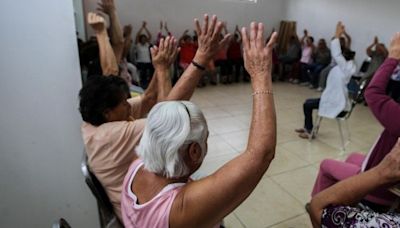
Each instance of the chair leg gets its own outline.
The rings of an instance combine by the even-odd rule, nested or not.
[[[318,116],[318,117],[314,126],[309,137],[309,139],[310,141],[316,137],[318,133],[322,119],[322,117]]]
[[[345,121],[346,129],[348,136],[348,141],[351,141],[351,133],[349,127],[349,125],[347,119],[343,120]]]
[[[342,150],[345,151],[345,143],[344,134],[341,124],[341,119],[337,119],[338,126],[341,139],[342,146]]]

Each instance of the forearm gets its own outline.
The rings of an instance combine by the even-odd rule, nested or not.
[[[251,153],[254,157],[256,159],[262,163],[261,165],[269,165],[270,161],[273,159],[275,150],[276,142],[276,116],[272,91],[271,73],[267,73],[270,74],[263,76],[268,79],[263,82],[253,82],[252,86],[254,91],[253,98],[253,106],[252,119],[250,128],[248,144],[247,147],[246,152]],[[269,166],[265,166],[266,169]]]
[[[190,64],[176,84],[172,89],[167,98],[167,100],[189,100],[192,96],[197,85],[204,73],[205,72],[201,70],[192,64]],[[208,60],[196,54],[194,61],[203,66],[207,66],[208,62]]]
[[[310,215],[311,219],[315,225],[320,226],[322,213],[325,208],[331,205],[338,205],[351,206],[357,203],[362,199],[370,192],[377,188],[386,184],[386,179],[381,176],[376,168],[344,180],[321,192],[314,197],[311,202],[310,207],[311,212]]]
[[[147,34],[148,38],[148,42],[150,42],[151,44],[152,36],[149,30],[145,27],[144,29]]]
[[[107,76],[114,75],[118,75],[119,70],[117,61],[113,50],[111,46],[107,32],[105,30],[99,33],[96,33],[96,37],[98,42],[99,48],[100,62],[103,74],[103,75]]]
[[[157,100],[158,102],[165,101],[167,98],[172,88],[172,86],[170,78],[170,73],[169,69],[165,69],[157,70],[156,68],[157,82],[157,89],[158,87]]]
[[[147,115],[148,113],[157,102],[157,97],[158,91],[157,93],[158,87],[158,81],[157,72],[154,72],[154,74],[150,82],[148,87],[145,91],[143,95],[141,106],[141,117],[143,117]]]
[[[368,56],[372,57],[372,48],[376,45],[374,44],[373,44],[369,46],[366,51]]]
[[[110,16],[111,32],[111,43],[117,59],[118,63],[121,61],[123,53],[124,45],[124,40],[123,33],[119,19],[118,15],[117,15],[116,11],[112,11],[114,12],[111,12],[109,16]]]

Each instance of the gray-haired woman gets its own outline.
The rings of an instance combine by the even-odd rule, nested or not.
[[[271,69],[272,48],[277,36],[275,32],[266,46],[263,38],[264,28],[261,23],[257,24],[252,22],[250,37],[244,27],[242,31],[245,66],[252,78],[253,98],[253,106],[252,119],[247,148],[243,153],[227,163],[214,173],[207,177],[196,181],[190,181],[189,177],[200,167],[207,152],[207,145],[208,129],[206,121],[200,109],[190,102],[164,102],[155,106],[149,114],[144,133],[137,151],[138,156],[133,162],[124,181],[121,207],[124,226],[129,227],[218,227],[220,221],[242,203],[254,189],[268,168],[275,154],[276,138],[276,121],[273,96],[272,92]],[[207,33],[220,34],[220,26],[213,19]],[[199,22],[197,28],[200,40],[202,36]],[[208,26],[207,19],[204,27]]]

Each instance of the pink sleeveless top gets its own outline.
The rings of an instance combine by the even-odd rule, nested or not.
[[[125,227],[130,228],[142,228],[146,227],[163,228],[169,228],[169,216],[172,204],[176,196],[179,192],[181,188],[186,183],[178,183],[167,185],[151,200],[143,204],[137,204],[137,198],[131,189],[132,182],[138,170],[142,167],[143,163],[139,158],[132,163],[124,180],[121,198],[121,205],[123,222]]]

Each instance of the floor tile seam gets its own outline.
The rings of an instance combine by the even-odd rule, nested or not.
[[[308,214],[306,213],[301,213],[303,214],[299,214],[294,216],[287,219],[274,224],[266,227],[266,228],[270,228],[274,226],[278,225],[291,220],[294,219],[295,219],[305,214]]]

